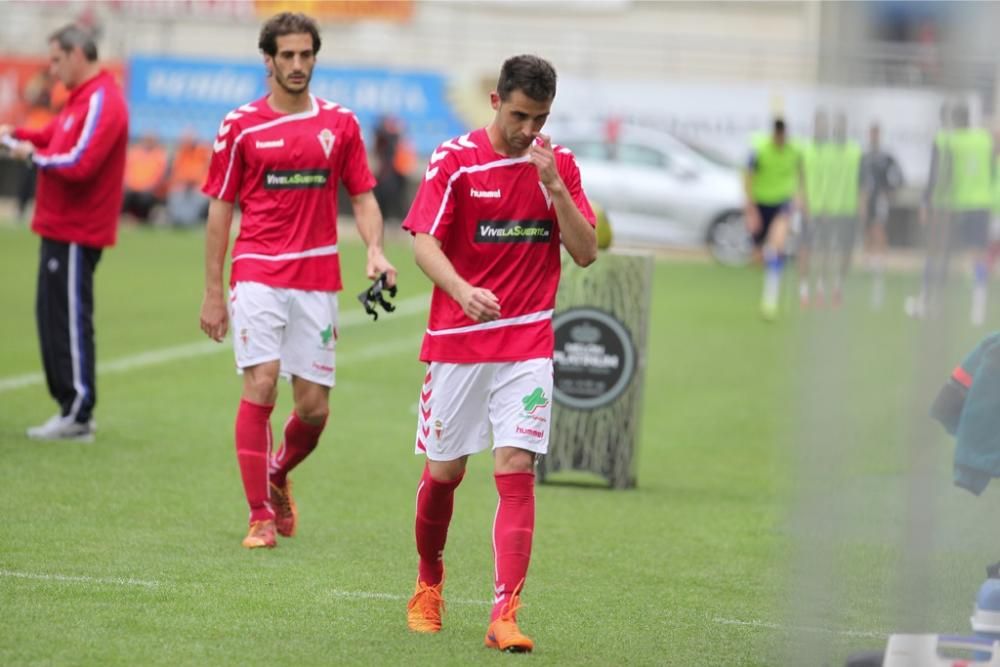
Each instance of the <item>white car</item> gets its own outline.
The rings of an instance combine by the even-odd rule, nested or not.
[[[552,131],[553,141],[572,150],[579,165],[584,188],[590,198],[604,208],[610,221],[615,241],[630,244],[673,246],[707,246],[712,255],[720,262],[733,265],[745,264],[751,255],[752,243],[746,230],[743,212],[744,196],[741,170],[704,150],[663,132],[633,127],[623,127],[615,144],[606,143],[600,129],[592,132]]]

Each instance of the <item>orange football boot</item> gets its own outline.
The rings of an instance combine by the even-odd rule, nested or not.
[[[297,526],[297,507],[291,493],[292,485],[291,480],[287,480],[283,488],[270,481],[270,500],[275,513],[275,524],[278,534],[285,537],[294,537]]]
[[[532,652],[534,645],[533,641],[521,632],[516,621],[516,613],[520,605],[519,588],[512,595],[503,609],[500,616],[490,623],[485,639],[485,646],[507,652]]]
[[[443,580],[434,586],[418,580],[415,592],[407,606],[407,624],[411,631],[423,633],[435,633],[441,630],[441,616],[444,609],[443,590]]]
[[[242,540],[242,546],[249,549],[262,548],[272,548],[276,546],[275,523],[273,520],[260,520],[260,521],[251,522],[247,536]]]

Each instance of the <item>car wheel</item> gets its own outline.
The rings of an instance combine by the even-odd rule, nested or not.
[[[747,231],[743,215],[739,212],[731,211],[717,218],[710,226],[707,237],[708,249],[715,260],[724,265],[737,267],[748,264],[752,255],[753,245],[752,239]]]

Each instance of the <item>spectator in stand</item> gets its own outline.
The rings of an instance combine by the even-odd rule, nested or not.
[[[125,191],[122,212],[129,215],[142,222],[149,222],[153,208],[163,202],[168,162],[166,149],[160,143],[155,134],[150,133],[129,147],[126,160]]]
[[[209,146],[198,141],[197,137],[192,130],[187,130],[178,141],[171,165],[166,203],[167,216],[172,226],[187,227],[202,223],[206,221],[209,200],[200,190],[201,185],[206,179],[212,154]]]

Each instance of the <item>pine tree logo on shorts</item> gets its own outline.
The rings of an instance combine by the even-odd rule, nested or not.
[[[538,409],[547,406],[549,402],[544,393],[541,387],[536,387],[534,391],[521,399],[525,410],[528,414],[532,414]]]
[[[331,341],[334,337],[334,331],[331,323],[328,327],[320,332],[321,340],[323,348],[330,348]]]

